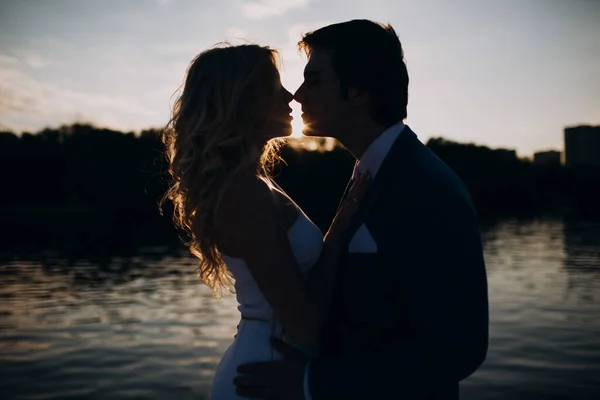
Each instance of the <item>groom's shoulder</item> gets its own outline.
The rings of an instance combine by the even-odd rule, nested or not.
[[[397,157],[395,161],[396,182],[401,184],[403,181],[421,186],[425,182],[435,185],[443,184],[444,182],[453,180],[455,175],[453,171],[430,149],[417,138],[412,131],[409,131],[406,139],[399,144],[403,147],[399,151],[395,156]]]
[[[470,202],[470,197],[465,185],[458,175],[441,159],[415,136],[413,140],[408,141],[406,149],[403,153],[405,160],[399,160],[392,186],[398,195],[406,196],[408,195],[416,201],[430,203],[441,203],[453,200]]]

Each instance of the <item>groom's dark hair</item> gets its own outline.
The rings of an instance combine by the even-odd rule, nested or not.
[[[353,87],[366,90],[371,94],[371,116],[376,122],[389,126],[407,117],[407,111],[409,78],[400,41],[394,29],[389,25],[382,24],[368,20],[353,20],[346,22],[333,24],[305,34],[297,46],[309,56],[316,49],[323,49],[331,52],[333,61],[333,67],[339,77],[344,98],[348,95],[348,88]]]

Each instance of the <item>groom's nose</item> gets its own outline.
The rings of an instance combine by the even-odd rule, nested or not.
[[[293,95],[294,100],[302,104],[304,100],[304,82],[296,91]]]

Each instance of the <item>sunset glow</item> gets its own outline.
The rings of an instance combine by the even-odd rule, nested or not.
[[[300,138],[304,137],[302,133],[304,127],[304,123],[302,122],[300,105],[294,101],[289,105],[293,108],[292,114],[293,118],[292,123],[292,127],[293,131],[291,137],[296,138]]]
[[[205,2],[194,0],[145,0],[86,2],[36,0],[24,1],[0,0],[0,93],[0,129],[18,132],[30,132],[80,121],[124,131],[136,131],[163,126],[168,120],[173,92],[181,85],[188,64],[200,52],[223,40],[236,44],[251,42],[272,47],[280,52],[282,83],[293,94],[301,84],[307,59],[297,46],[302,34],[329,24],[357,18],[367,18],[393,24],[403,44],[410,77],[408,123],[422,141],[441,136],[453,140],[515,149],[523,156],[544,149],[561,149],[564,126],[600,122],[600,83],[597,72],[600,59],[596,38],[600,36],[600,1],[569,1],[528,2],[509,0],[489,4],[472,0],[461,6],[446,1],[414,2],[407,0],[381,0],[376,7],[339,0],[248,0],[216,2],[208,8]],[[293,138],[303,140],[299,103],[293,102]]]

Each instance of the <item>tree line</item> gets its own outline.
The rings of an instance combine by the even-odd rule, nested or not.
[[[12,233],[13,240],[28,240],[33,237],[54,237],[61,232],[83,223],[91,230],[98,229],[105,240],[116,234],[138,237],[140,233],[159,232],[173,235],[168,206],[164,218],[158,214],[158,201],[168,186],[167,165],[162,155],[163,147],[158,138],[158,129],[149,129],[137,134],[95,127],[89,124],[79,123],[53,129],[48,128],[34,134],[28,133],[17,135],[11,132],[0,132],[0,182],[2,195],[0,199],[0,220]],[[600,215],[600,170],[573,170],[560,165],[537,165],[526,159],[518,158],[514,151],[454,142],[441,138],[432,138],[425,144],[459,175],[469,189],[481,217],[536,215]],[[339,199],[350,176],[355,161],[340,145],[329,151],[310,151],[286,144],[280,152],[284,161],[276,167],[275,179],[322,229],[326,229],[337,207]],[[89,240],[99,240],[93,233]]]

